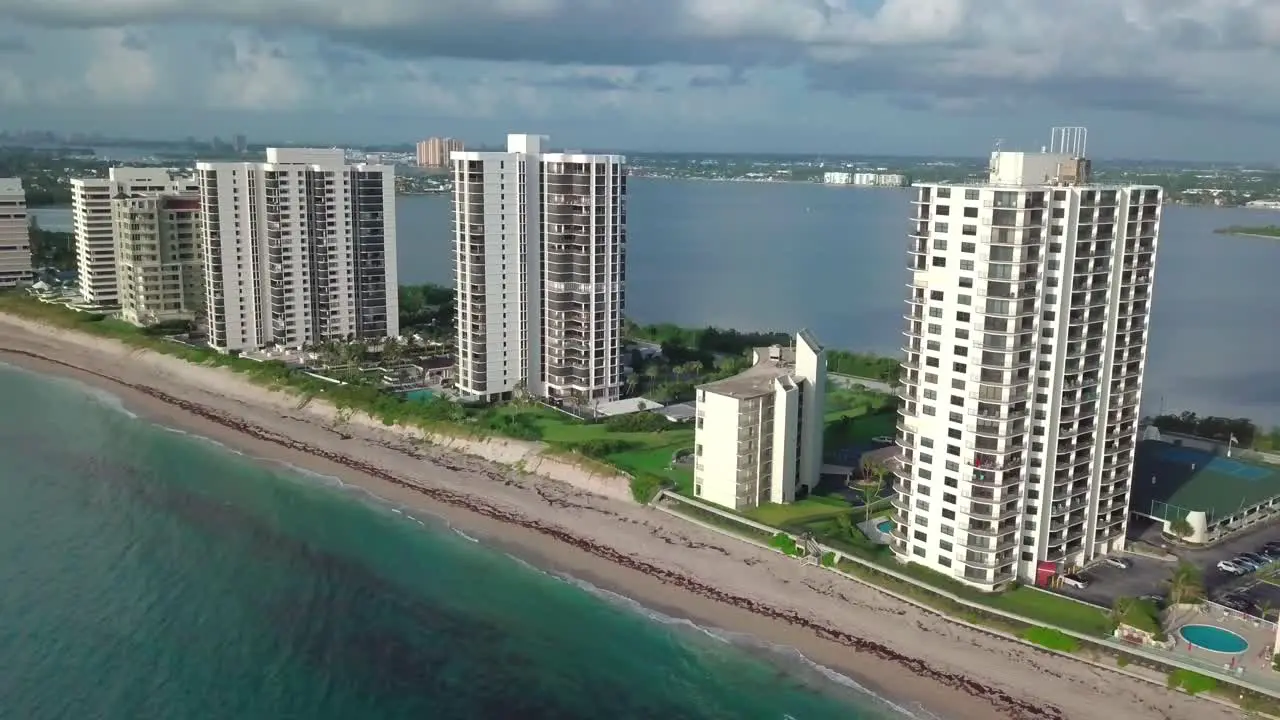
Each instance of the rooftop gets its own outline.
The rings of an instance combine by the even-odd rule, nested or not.
[[[772,392],[774,382],[779,379],[789,377],[795,368],[795,352],[793,348],[773,346],[755,349],[755,357],[759,359],[753,366],[734,376],[699,386],[701,390],[728,397],[743,399],[758,397]]]
[[[1136,453],[1132,500],[1130,506],[1134,512],[1165,518],[1165,503],[1180,508],[1180,512],[1205,511],[1211,523],[1280,494],[1280,468],[1216,455],[1210,452],[1155,440],[1145,440],[1139,443]]]

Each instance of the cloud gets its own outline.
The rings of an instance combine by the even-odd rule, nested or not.
[[[1280,0],[908,0],[360,0],[0,0],[0,25],[17,29],[0,38],[0,53],[58,53],[60,57],[14,65],[5,71],[3,98],[30,104],[74,92],[108,101],[248,110],[274,108],[352,108],[370,102],[408,112],[418,108],[445,115],[489,117],[512,111],[536,118],[565,113],[622,112],[711,119],[716,105],[737,112],[770,113],[770,100],[856,104],[875,96],[904,109],[1005,116],[1030,100],[1063,111],[1112,111],[1259,120],[1280,117],[1280,77],[1268,70],[1280,65]]]

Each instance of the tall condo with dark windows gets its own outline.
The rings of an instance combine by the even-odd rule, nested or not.
[[[545,136],[509,135],[507,152],[454,152],[450,158],[454,182],[455,270],[457,297],[458,388],[466,395],[483,400],[502,400],[521,392],[583,405],[618,399],[622,386],[622,344],[626,250],[626,159],[617,155],[544,151]]]

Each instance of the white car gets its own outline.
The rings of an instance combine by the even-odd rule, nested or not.
[[[1236,564],[1228,560],[1222,560],[1217,565],[1217,569],[1222,572],[1233,575],[1243,575],[1248,573],[1249,569]]]
[[[1114,557],[1107,557],[1102,560],[1106,564],[1119,569],[1128,569],[1132,567],[1132,562],[1126,558]]]
[[[1083,589],[1087,588],[1089,583],[1087,579],[1081,576],[1072,574],[1068,574],[1061,577],[1065,585],[1078,589]]]

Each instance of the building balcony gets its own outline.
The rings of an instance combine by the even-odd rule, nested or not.
[[[1003,535],[998,536],[963,533],[957,535],[952,540],[954,544],[967,550],[972,550],[982,552],[999,552],[1017,547],[1018,543],[1017,535],[1011,531]]]
[[[966,480],[974,487],[982,487],[994,489],[1000,489],[1011,488],[1018,485],[1022,482],[1022,468],[1020,466],[1006,471],[998,471],[990,469],[973,469]]]

